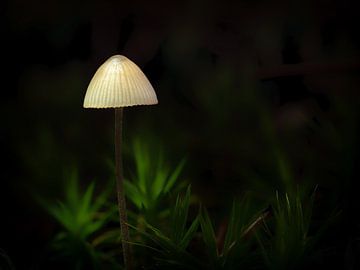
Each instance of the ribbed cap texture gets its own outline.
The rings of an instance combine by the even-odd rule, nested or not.
[[[83,108],[114,108],[141,105],[148,105],[157,104],[158,102],[155,91],[146,76],[136,64],[124,56],[120,55],[114,55],[108,59],[105,63],[100,66],[93,77],[87,89],[84,101]]]

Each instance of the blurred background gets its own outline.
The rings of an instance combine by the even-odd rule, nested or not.
[[[318,185],[319,216],[337,208],[342,210],[341,220],[331,228],[331,235],[326,241],[332,252],[332,265],[340,270],[346,264],[355,267],[360,248],[360,225],[357,219],[360,203],[356,185],[359,178],[359,85],[360,20],[358,1],[317,0],[267,1],[258,0],[222,1],[205,0],[187,1],[99,1],[12,0],[1,3],[2,104],[0,108],[2,163],[0,194],[0,248],[13,262],[17,269],[41,269],[46,247],[56,226],[36,201],[36,197],[58,199],[63,193],[64,175],[75,167],[84,186],[95,180],[97,187],[105,186],[112,177],[111,163],[113,159],[113,110],[82,109],[82,105],[87,86],[97,68],[109,57],[115,54],[124,54],[140,66],[151,82],[158,96],[159,105],[126,108],[124,118],[124,175],[128,174],[132,167],[127,160],[128,146],[136,137],[146,141],[156,149],[163,149],[170,164],[175,164],[185,156],[187,160],[182,176],[193,186],[193,191],[202,202],[220,216],[224,207],[228,207],[232,199],[246,190],[252,190],[260,200],[276,190],[286,189],[290,181],[312,188]]]

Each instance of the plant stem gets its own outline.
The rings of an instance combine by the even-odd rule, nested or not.
[[[129,270],[133,269],[132,264],[132,253],[130,245],[130,240],[129,231],[127,223],[126,203],[124,191],[123,177],[122,158],[121,148],[122,144],[122,132],[123,112],[123,108],[115,108],[115,163],[116,167],[115,170],[117,186],[117,193],[118,205],[120,221],[121,234],[123,253],[125,268]]]

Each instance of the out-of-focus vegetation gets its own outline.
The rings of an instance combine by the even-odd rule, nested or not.
[[[190,203],[191,190],[189,185],[183,199],[178,194],[175,204],[171,210],[171,215],[162,224],[157,227],[155,227],[145,221],[145,228],[135,228],[137,232],[141,234],[145,241],[137,243],[140,246],[146,248],[148,252],[152,253],[155,259],[150,265],[157,265],[158,268],[164,269],[168,269],[169,267],[177,269],[177,268],[198,269],[201,265],[195,256],[189,252],[189,245],[198,229],[199,221],[197,216],[189,223],[188,218],[188,214]]]
[[[310,232],[316,189],[308,199],[305,188],[294,187],[282,196],[277,192],[265,200],[256,199],[247,192],[234,201],[230,212],[222,224],[215,226],[207,210],[192,199],[190,185],[184,195],[180,195],[183,184],[181,177],[183,162],[172,170],[167,167],[155,167],[155,173],[150,170],[149,161],[165,158],[161,152],[151,155],[146,145],[137,140],[133,148],[133,154],[138,177],[127,181],[126,195],[131,199],[129,225],[132,230],[132,244],[135,251],[135,263],[137,268],[154,269],[234,269],[304,269],[319,256],[324,256],[323,250],[317,245],[325,231],[324,227],[329,225],[330,215],[318,225],[314,232]],[[41,203],[48,212],[60,225],[58,233],[54,237],[51,248],[54,260],[62,263],[64,267],[74,267],[74,269],[117,269],[121,263],[118,221],[116,206],[111,201],[108,190],[94,195],[94,182],[80,190],[77,174],[71,173],[65,182],[65,198],[54,204],[40,200]],[[154,204],[147,204],[146,198],[159,198],[160,191],[164,191],[163,195],[167,195],[167,200],[162,200],[160,209],[156,200]],[[176,192],[168,194],[169,183]],[[135,192],[127,187],[130,184],[139,189]],[[156,189],[151,184],[148,179],[155,179]],[[153,175],[158,177],[163,176],[161,181]]]
[[[185,164],[185,158],[171,171],[164,158],[164,152],[160,149],[148,149],[152,147],[138,139],[133,144],[133,155],[135,163],[135,174],[131,176],[131,180],[126,179],[124,183],[127,197],[137,209],[137,211],[149,221],[154,220],[159,216],[165,216],[170,214],[169,209],[163,207],[167,204],[163,202],[169,199],[169,195],[178,192],[184,185],[184,183],[179,181],[179,176]],[[155,155],[151,153],[157,153]]]
[[[52,259],[57,263],[61,264],[65,263],[64,267],[72,267],[75,269],[117,269],[119,266],[117,262],[119,251],[120,230],[117,227],[109,229],[107,228],[113,216],[117,211],[117,207],[109,202],[109,189],[99,194],[94,194],[95,183],[93,182],[83,190],[80,190],[78,177],[77,173],[73,171],[65,180],[64,200],[60,200],[55,203],[40,199],[40,202],[50,215],[57,221],[60,226],[59,232],[55,235],[51,244],[54,251],[54,255]]]

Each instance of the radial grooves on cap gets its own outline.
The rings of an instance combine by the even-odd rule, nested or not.
[[[144,76],[142,72],[140,71],[139,73],[139,68],[133,65],[131,67],[132,73],[137,74],[136,78],[134,75],[134,83],[137,89],[137,96],[140,100],[146,104],[153,102],[153,100],[150,94],[152,92],[147,89],[152,89],[151,84],[150,86],[147,80],[145,82],[143,79]],[[146,83],[140,84],[139,84],[139,81],[143,81]]]
[[[127,81],[128,85],[131,85],[132,95],[133,95],[132,99],[135,99],[137,90],[138,90],[138,87],[134,81],[134,80],[136,77],[136,73],[133,73],[132,70],[132,65],[129,63],[124,63],[125,66],[126,64],[126,70],[131,74],[133,74],[133,76],[127,76]]]
[[[144,91],[140,88],[142,87],[138,85],[138,76],[134,76],[132,77],[131,78],[131,82],[134,87],[134,89],[133,96],[134,94],[135,98],[138,98],[139,102],[141,102],[143,101],[141,97],[141,92]],[[133,73],[131,74],[136,74],[138,75],[135,70],[134,72],[134,67],[133,65],[129,65],[129,70]]]
[[[112,85],[111,92],[109,88],[108,94],[109,96],[113,96],[114,97],[113,100],[113,104],[115,104],[117,103],[119,99],[118,95],[115,94],[118,92],[119,92],[119,80],[120,74],[117,76],[116,77],[113,73],[112,78],[113,76]]]
[[[94,101],[95,103],[97,99],[101,105],[102,104],[108,93],[109,89],[110,80],[109,80],[110,75],[108,71],[108,67],[107,69],[106,67],[105,72],[106,70],[105,75],[103,79],[100,76],[100,82],[99,89],[103,89],[103,91],[97,91],[98,95],[97,93],[95,100]]]
[[[120,90],[121,82],[121,76],[123,75],[119,74],[119,76],[114,76],[115,78],[115,83],[116,87],[114,87],[112,92],[111,94],[115,97],[114,102],[114,104],[118,104],[119,103],[121,99],[120,95],[116,95],[116,93],[121,93],[121,88]]]
[[[104,64],[99,67],[88,86],[84,101],[84,107],[89,108],[125,107],[126,106],[142,105],[157,104],[156,93],[145,75],[137,65],[130,60],[123,56],[117,55],[108,59]]]
[[[129,78],[130,74],[127,74],[128,68],[126,61],[124,64],[123,62],[124,72],[124,76],[123,76],[126,82],[126,87],[123,87],[123,93],[125,93],[125,102],[123,103],[128,104],[132,102],[130,94],[132,90],[132,87],[129,82]],[[125,86],[125,82],[123,85]]]

